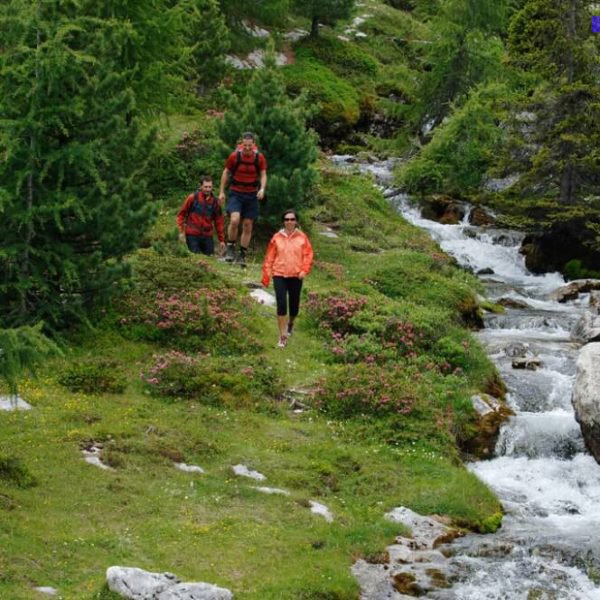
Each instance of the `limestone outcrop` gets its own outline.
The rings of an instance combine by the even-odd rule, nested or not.
[[[581,350],[577,360],[575,382],[573,390],[572,401],[576,418],[579,423],[586,446],[597,462],[600,464],[600,342],[586,344]]]

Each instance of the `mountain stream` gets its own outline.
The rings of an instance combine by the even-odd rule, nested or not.
[[[451,600],[600,600],[600,467],[586,451],[571,405],[571,394],[579,345],[571,340],[570,331],[585,308],[587,298],[563,304],[549,298],[549,294],[566,283],[558,273],[534,276],[526,268],[519,250],[523,234],[513,231],[471,226],[466,218],[458,225],[445,225],[422,218],[419,210],[406,195],[390,188],[393,160],[369,164],[353,163],[360,171],[372,173],[388,199],[409,222],[425,230],[461,265],[481,275],[489,299],[509,298],[523,304],[523,308],[507,308],[503,314],[489,314],[485,319],[485,328],[476,334],[497,367],[508,389],[507,401],[515,413],[502,427],[493,458],[467,465],[471,470],[491,487],[501,500],[505,513],[502,526],[495,535],[467,535],[447,546],[453,583],[451,588],[431,593],[426,597]],[[512,368],[514,357],[523,355],[540,360],[540,366],[534,370]],[[348,156],[333,156],[331,161],[348,168]]]

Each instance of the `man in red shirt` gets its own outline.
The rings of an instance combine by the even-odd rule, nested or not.
[[[228,232],[226,262],[232,262],[235,258],[235,246],[241,220],[242,228],[239,255],[236,261],[244,268],[246,264],[246,255],[251,239],[253,224],[258,215],[259,209],[258,201],[264,201],[267,178],[267,163],[264,155],[256,149],[254,133],[247,132],[243,134],[241,146],[228,157],[220,181],[219,201],[222,206],[225,199],[225,187],[229,181],[229,194],[227,206],[227,212],[230,217]]]
[[[200,183],[200,187],[198,191],[187,196],[177,216],[177,224],[180,231],[180,241],[186,241],[189,250],[194,253],[201,253],[211,256],[214,252],[213,227],[217,231],[221,254],[225,248],[224,237],[224,219],[221,207],[213,194],[213,185],[212,178],[208,176],[202,176]]]

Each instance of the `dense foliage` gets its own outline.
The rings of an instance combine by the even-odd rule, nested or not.
[[[306,120],[310,113],[306,97],[301,95],[294,99],[287,97],[282,74],[277,70],[272,52],[267,57],[265,67],[254,74],[247,88],[245,96],[241,98],[231,94],[227,96],[228,109],[218,126],[222,144],[222,153],[225,158],[238,144],[244,131],[251,131],[255,133],[260,151],[265,155],[268,165],[267,203],[263,210],[269,223],[274,227],[280,224],[281,213],[288,208],[301,209],[306,200],[307,194],[315,180],[316,172],[313,166],[317,156],[317,138],[314,132],[306,129]]]

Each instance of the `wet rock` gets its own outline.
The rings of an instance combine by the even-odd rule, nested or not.
[[[445,224],[457,224],[465,217],[465,208],[459,203],[451,197],[443,195],[432,195],[423,201],[422,212],[422,217],[431,220]]]
[[[600,314],[600,291],[592,290],[590,293],[589,303],[589,307],[591,311],[595,314]]]
[[[119,594],[124,598],[131,600],[233,600],[233,594],[227,589],[203,582],[193,583],[182,583],[173,573],[155,573],[136,568],[113,566],[107,569],[106,577],[109,590]]]
[[[575,325],[571,332],[571,337],[576,341],[586,344],[592,342],[596,342],[600,341],[600,316],[589,311],[585,311]]]
[[[462,442],[461,449],[464,453],[471,457],[482,459],[490,458],[493,454],[499,435],[502,423],[514,412],[503,402],[492,395],[482,393],[471,397],[471,401],[474,409],[478,415],[476,423],[475,434]]]
[[[596,342],[585,345],[581,350],[577,360],[575,382],[573,390],[572,399],[576,419],[580,425],[582,434],[587,448],[596,461],[600,464],[600,343]]]
[[[541,366],[541,361],[537,358],[529,358],[526,357],[522,358],[515,358],[512,362],[512,369],[520,369],[535,370]]]
[[[509,357],[520,357],[533,356],[527,343],[516,342],[511,344],[504,349],[505,355]]]
[[[596,279],[582,279],[578,280],[574,280],[556,290],[549,295],[549,299],[564,303],[571,300],[577,299],[581,293],[586,293],[595,290],[600,290],[600,280]]]
[[[469,214],[468,220],[470,224],[475,226],[482,227],[491,226],[495,224],[495,219],[484,209],[482,207],[476,206],[471,211]]]
[[[508,297],[503,297],[496,301],[496,303],[507,308],[518,309],[529,308],[529,306],[526,302],[512,298]]]
[[[494,270],[488,267],[489,268],[484,268],[477,271],[476,274],[477,275],[490,275],[494,274]]]

